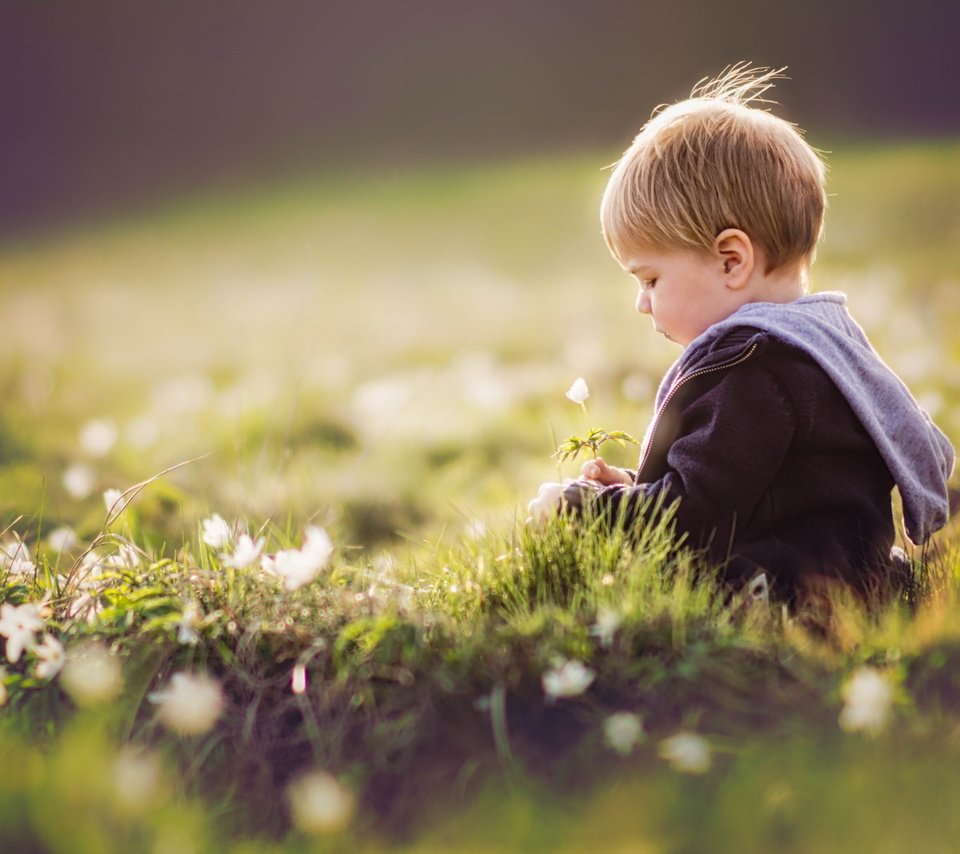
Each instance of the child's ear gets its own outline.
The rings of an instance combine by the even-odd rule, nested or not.
[[[725,286],[734,290],[740,289],[746,285],[753,271],[756,259],[754,247],[748,235],[740,229],[728,228],[718,234],[714,242],[714,250],[721,264],[722,276]]]

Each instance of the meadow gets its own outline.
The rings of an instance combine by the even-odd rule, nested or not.
[[[541,482],[575,474],[580,464],[551,457],[559,441],[584,427],[582,413],[563,394],[577,376],[587,379],[594,423],[642,435],[659,377],[678,352],[633,311],[634,285],[604,250],[596,212],[612,151],[471,166],[317,176],[264,189],[232,190],[1,247],[0,256],[0,382],[6,403],[0,416],[0,591],[6,658],[0,678],[0,840],[12,851],[592,850],[602,844],[623,851],[951,851],[960,826],[950,800],[960,748],[960,547],[953,522],[929,551],[911,550],[919,593],[870,613],[840,597],[817,630],[778,606],[735,608],[658,527],[631,544],[594,526],[526,525],[526,504]],[[960,147],[955,143],[859,143],[833,146],[827,231],[812,276],[813,290],[843,290],[873,343],[955,442],[960,438]],[[628,466],[637,452],[629,446],[604,455]]]

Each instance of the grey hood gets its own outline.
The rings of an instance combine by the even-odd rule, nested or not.
[[[847,310],[844,293],[826,292],[801,297],[789,303],[748,303],[692,341],[664,378],[657,402],[687,366],[696,362],[703,349],[733,328],[753,327],[800,349],[813,358],[838,387],[876,445],[898,487],[902,501],[907,534],[914,543],[923,543],[945,524],[950,512],[946,484],[954,466],[954,450],[949,440],[920,406],[900,378],[885,364]]]

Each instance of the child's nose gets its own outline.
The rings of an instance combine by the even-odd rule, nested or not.
[[[648,291],[642,286],[641,286],[638,292],[636,303],[636,310],[642,314],[651,314],[651,309],[650,300]]]

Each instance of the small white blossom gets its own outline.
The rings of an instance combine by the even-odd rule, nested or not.
[[[23,576],[32,574],[36,568],[34,562],[30,560],[27,546],[17,537],[0,546],[0,571],[7,570],[10,574]]]
[[[839,717],[839,726],[848,731],[863,731],[871,735],[878,735],[888,725],[894,696],[894,689],[887,677],[875,668],[863,667],[856,671],[841,689],[841,695],[845,703]]]
[[[6,655],[9,662],[16,663],[19,659],[24,649],[33,649],[35,645],[34,634],[43,629],[44,624],[40,614],[40,607],[32,603],[25,603],[18,606],[14,606],[8,603],[3,603],[0,607],[0,634],[7,638],[6,645]]]
[[[566,397],[576,404],[582,404],[589,398],[589,392],[587,384],[584,378],[580,377],[573,383],[566,393]]]
[[[199,636],[196,630],[201,615],[198,607],[193,603],[189,603],[184,609],[178,624],[178,631],[177,642],[182,645],[196,645],[199,640]]]
[[[116,425],[113,421],[106,419],[93,419],[85,424],[82,428],[79,435],[79,443],[84,452],[93,457],[102,457],[109,453],[116,443],[118,436],[118,430]]]
[[[702,774],[709,770],[712,761],[710,745],[703,737],[695,733],[681,732],[660,742],[658,754],[680,772],[694,774]]]
[[[241,534],[237,539],[233,554],[223,553],[221,557],[223,565],[229,568],[240,569],[250,566],[258,560],[264,544],[264,538],[259,538],[255,541],[247,534]]]
[[[64,666],[65,660],[65,651],[60,641],[48,634],[43,637],[42,642],[33,649],[34,653],[39,660],[35,671],[38,678],[49,680],[56,676]]]
[[[307,673],[304,663],[297,663],[292,670],[291,679],[291,689],[293,694],[301,695],[305,693],[307,688]]]
[[[283,579],[286,590],[295,590],[314,579],[327,565],[333,550],[332,541],[324,529],[313,526],[307,527],[304,545],[298,550],[280,550],[274,557],[264,556],[260,564],[264,571]]]
[[[302,832],[313,835],[335,833],[344,830],[352,818],[355,807],[355,799],[353,794],[328,773],[318,771],[305,774],[290,784],[287,790],[294,825]]]
[[[68,495],[77,500],[82,500],[87,497],[93,492],[96,480],[94,471],[87,465],[81,463],[69,466],[64,472],[62,478],[62,484]]]
[[[179,672],[172,675],[166,688],[148,695],[149,700],[158,705],[158,717],[163,724],[174,731],[183,735],[195,735],[207,732],[221,716],[224,708],[224,697],[219,683],[206,675]]]
[[[76,545],[79,541],[77,534],[71,527],[64,525],[58,527],[50,532],[47,536],[47,543],[50,548],[57,552],[62,552],[70,549]]]
[[[560,508],[565,487],[565,483],[545,482],[539,488],[537,496],[528,503],[528,523],[542,524],[555,516]]]
[[[117,697],[122,687],[122,674],[118,660],[108,649],[98,642],[87,642],[73,646],[68,650],[60,681],[61,685],[78,705],[87,707],[110,701]]]
[[[233,538],[233,531],[231,526],[218,514],[214,515],[202,521],[202,538],[205,543],[212,548],[218,550],[223,549],[231,543]]]
[[[566,660],[560,659],[555,662],[554,666],[542,675],[542,684],[545,692],[550,699],[574,697],[583,694],[594,680],[596,674],[582,662],[575,660]]]
[[[108,513],[113,514],[118,514],[124,509],[126,505],[123,500],[123,494],[121,490],[110,488],[104,491],[103,496],[104,504]]]
[[[607,647],[611,646],[613,639],[615,633],[622,623],[622,617],[620,613],[614,609],[607,607],[603,607],[599,609],[596,622],[590,629],[590,633],[598,638],[602,646]]]
[[[163,783],[163,767],[158,754],[138,747],[126,746],[118,752],[112,766],[113,786],[117,804],[124,810],[130,813],[139,813],[153,805],[158,801],[162,793]]]
[[[644,737],[642,722],[638,715],[628,712],[618,712],[611,715],[604,721],[603,728],[604,741],[612,749],[624,756],[629,755],[637,744],[643,741]]]

